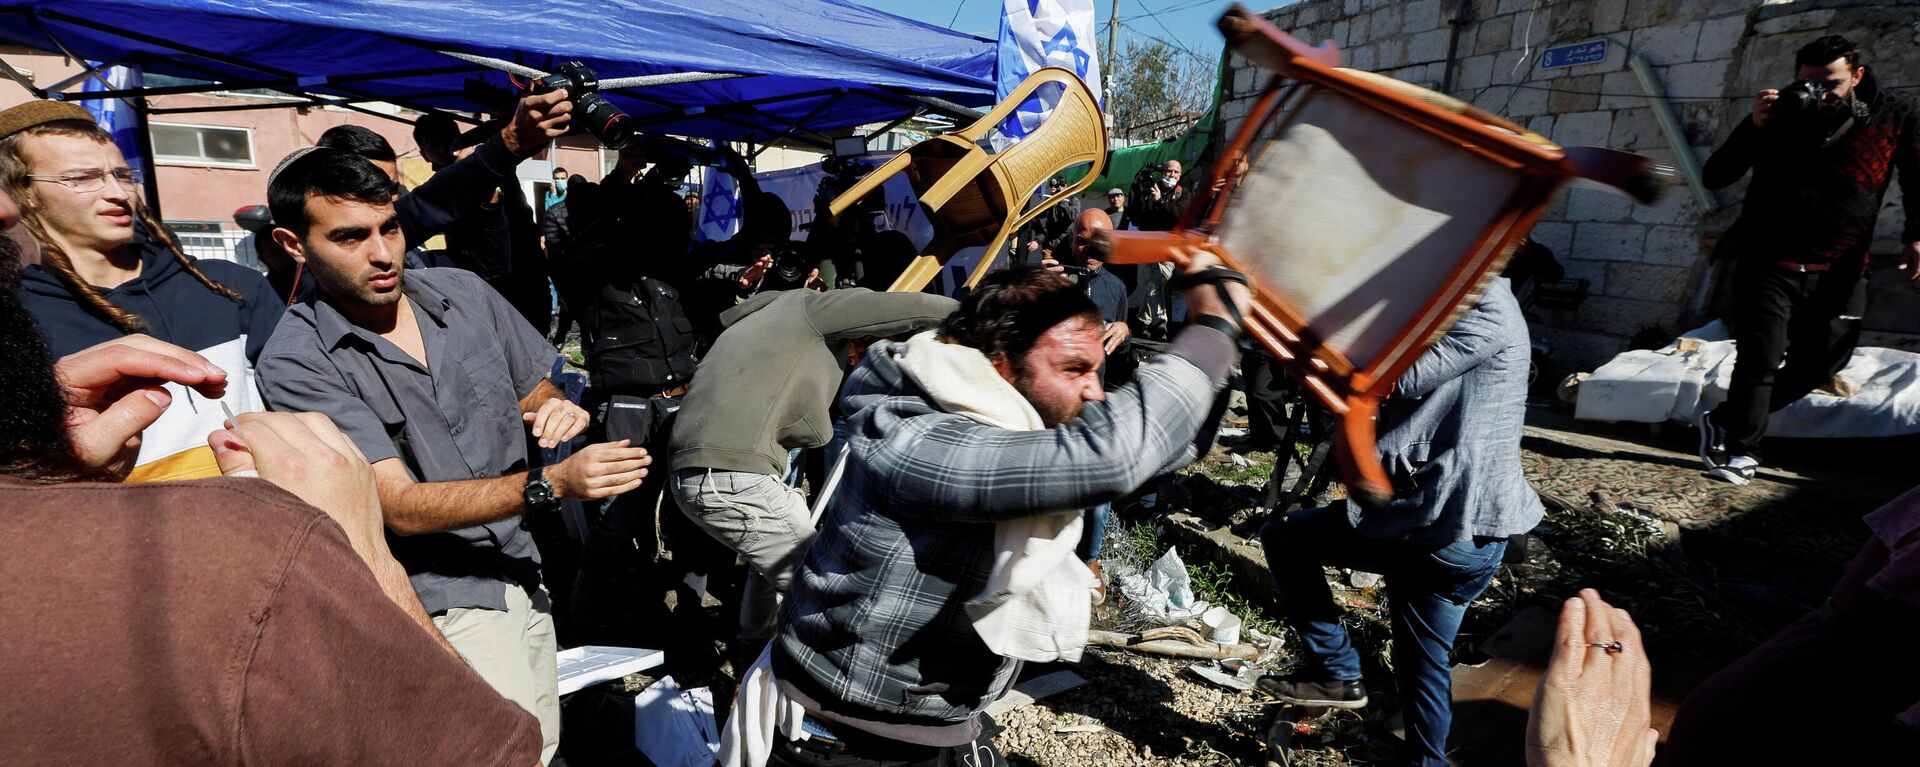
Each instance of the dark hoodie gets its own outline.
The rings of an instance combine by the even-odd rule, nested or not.
[[[1801,130],[1776,118],[1763,129],[1746,117],[1703,166],[1703,182],[1713,190],[1733,184],[1751,168],[1753,175],[1738,219],[1720,245],[1715,257],[1806,263],[1859,260],[1867,254],[1884,195],[1897,168],[1906,207],[1901,242],[1920,242],[1920,112],[1909,98],[1880,89],[1870,70],[1855,93],[1868,113],[1831,144],[1824,141],[1840,116],[1823,116],[1812,121],[1813,130]]]
[[[102,293],[109,301],[145,319],[146,335],[199,353],[228,373],[225,403],[235,414],[263,410],[253,373],[253,364],[284,311],[264,275],[235,263],[204,259],[195,263],[209,278],[240,293],[244,300],[234,301],[211,290],[187,272],[165,245],[135,234],[142,265],[139,277]],[[135,476],[144,479],[190,478],[208,476],[217,471],[206,447],[207,434],[221,427],[225,411],[190,390],[169,383],[174,400],[162,417],[143,432]],[[61,357],[128,334],[84,306],[58,277],[36,265],[22,271],[21,300],[46,336],[53,354]]]
[[[107,300],[145,319],[147,335],[200,353],[243,337],[246,360],[254,361],[284,311],[264,276],[255,271],[226,261],[200,260],[195,262],[209,278],[241,294],[244,300],[237,303],[210,290],[186,271],[166,246],[137,233],[134,245],[140,249],[141,275],[119,286],[101,291]],[[54,357],[58,358],[128,334],[84,305],[59,277],[35,264],[22,271],[23,303],[48,338]]]

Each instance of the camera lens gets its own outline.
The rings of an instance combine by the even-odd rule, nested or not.
[[[583,121],[587,130],[599,139],[608,148],[618,150],[630,142],[634,132],[630,117],[602,96],[594,93],[586,93],[578,96],[575,100],[578,118]]]

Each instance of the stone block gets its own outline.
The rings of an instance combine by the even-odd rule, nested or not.
[[[1550,138],[1563,146],[1604,146],[1608,140],[1612,119],[1612,113],[1600,111],[1590,111],[1558,114],[1554,135]]]
[[[1571,328],[1547,327],[1542,335],[1548,344],[1557,367],[1561,370],[1582,371],[1594,370],[1624,350],[1627,344],[1627,336],[1585,331]]]
[[[1455,85],[1456,89],[1477,90],[1485,88],[1490,84],[1495,57],[1490,55],[1470,57],[1461,62],[1457,71]]]
[[[1596,33],[1606,33],[1621,30],[1627,6],[1629,0],[1594,0],[1588,7],[1587,18],[1587,29]]]
[[[1350,22],[1344,19],[1333,22],[1329,36],[1335,43],[1343,48],[1348,45],[1348,38],[1350,34]]]
[[[1572,251],[1572,257],[1600,261],[1640,261],[1646,227],[1636,224],[1609,223],[1575,223]]]
[[[1528,117],[1548,113],[1548,92],[1542,82],[1516,86],[1503,114],[1511,119]]]
[[[1343,15],[1350,17],[1356,16],[1360,13],[1362,6],[1361,0],[1344,0],[1342,8]]]
[[[1529,131],[1542,136],[1551,136],[1555,119],[1554,115],[1541,115],[1531,119],[1526,122],[1525,126]]]
[[[1638,80],[1631,71],[1608,73],[1602,76],[1600,88],[1601,95],[1599,108],[1605,110],[1638,107],[1646,107],[1649,103],[1648,98],[1642,90]]]
[[[1439,0],[1414,0],[1402,4],[1402,26],[1407,32],[1416,33],[1428,30],[1447,28],[1443,21]]]
[[[1601,75],[1586,75],[1575,77],[1563,77],[1553,83],[1549,96],[1548,110],[1557,114],[1597,110],[1601,98],[1597,95],[1601,87]]]
[[[1700,208],[1691,191],[1681,185],[1671,189],[1652,204],[1634,206],[1632,218],[1635,222],[1663,225],[1678,225],[1682,228],[1691,228],[1697,225],[1700,217]]]
[[[1497,14],[1510,14],[1526,10],[1538,2],[1538,0],[1498,0],[1497,7]]]
[[[1684,4],[1666,0],[1629,0],[1622,21],[1622,29],[1637,29],[1664,25],[1679,17]]]
[[[1558,255],[1565,255],[1571,252],[1573,232],[1573,224],[1561,222],[1542,222],[1535,225],[1530,235],[1533,239]]]
[[[1324,6],[1320,3],[1310,2],[1297,3],[1298,9],[1296,13],[1295,24],[1302,26],[1311,25],[1321,20]]]
[[[1652,108],[1636,108],[1615,111],[1606,147],[1630,151],[1662,147],[1667,145]]]
[[[1348,27],[1348,46],[1355,46],[1367,43],[1373,39],[1370,32],[1370,15],[1356,15],[1346,20]]]
[[[1565,270],[1564,279],[1586,279],[1589,284],[1589,295],[1605,295],[1608,266],[1616,262],[1608,262],[1587,260],[1564,257],[1564,251],[1556,251]]]
[[[1830,9],[1820,9],[1801,12],[1788,15],[1782,15],[1760,21],[1754,24],[1753,31],[1760,35],[1771,35],[1787,32],[1823,29],[1831,25],[1835,16],[1835,11]]]
[[[1375,10],[1391,6],[1395,4],[1398,0],[1363,0],[1363,9],[1368,11]]]
[[[1643,329],[1654,326],[1673,327],[1680,311],[1679,304],[1596,295],[1588,298],[1579,309],[1573,312],[1571,326],[1575,329],[1592,331],[1629,337]]]
[[[1514,16],[1497,16],[1480,22],[1476,26],[1477,38],[1472,52],[1478,54],[1493,54],[1506,50],[1513,34]]]
[[[1515,16],[1509,45],[1512,50],[1532,49],[1529,55],[1537,58],[1538,50],[1550,36],[1550,8],[1542,7],[1536,10],[1529,10]]]
[[[1575,222],[1621,222],[1630,221],[1633,203],[1628,199],[1613,193],[1596,189],[1574,188],[1569,190],[1567,220]]]
[[[1253,92],[1258,81],[1255,71],[1250,68],[1241,68],[1234,72],[1230,93],[1238,95],[1249,94]]]
[[[1607,282],[1604,294],[1615,297],[1676,304],[1682,301],[1688,293],[1692,282],[1690,269],[1674,266],[1653,265],[1642,263],[1615,262],[1607,265]]]
[[[1407,54],[1407,37],[1383,37],[1375,44],[1376,50],[1375,70],[1383,70],[1400,68],[1408,63]],[[1374,23],[1378,24],[1377,17]]]
[[[1683,23],[1638,29],[1631,34],[1630,46],[1650,63],[1658,65],[1668,65],[1693,61],[1701,28],[1700,22]]]
[[[1720,60],[1679,64],[1666,68],[1662,75],[1667,93],[1671,98],[1687,100],[1714,98],[1728,96],[1727,74],[1730,60]]]
[[[1651,227],[1646,235],[1643,263],[1654,265],[1690,268],[1704,257],[1705,252],[1697,229],[1693,227],[1663,225]]]
[[[1347,66],[1364,71],[1376,71],[1377,44],[1366,44],[1344,51]]]
[[[1502,51],[1497,53],[1489,54],[1495,60],[1491,69],[1490,84],[1496,85],[1516,83],[1526,75],[1526,65],[1518,51]]]
[[[1415,34],[1409,40],[1408,61],[1413,63],[1441,61],[1445,59],[1450,40],[1450,29],[1433,29]]]
[[[1748,24],[1746,15],[1736,15],[1702,22],[1700,34],[1696,45],[1695,56],[1696,60],[1711,60],[1731,57],[1740,40],[1747,31]]]
[[[1370,19],[1370,25],[1376,37],[1384,40],[1393,36],[1405,35],[1408,31],[1401,26],[1402,13],[1399,7],[1390,5],[1372,13]]]

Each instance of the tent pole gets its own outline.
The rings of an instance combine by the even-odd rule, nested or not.
[[[58,92],[81,82],[94,75],[88,68],[83,67],[82,71],[61,81],[48,86],[44,91],[51,92]],[[125,62],[125,58],[103,63],[102,68],[109,70]]]
[[[24,75],[2,59],[0,59],[0,73],[4,73],[6,77],[12,80],[28,91],[33,97],[43,99],[47,97],[47,91],[36,87],[30,78]]]
[[[332,98],[309,96],[299,96],[299,100],[294,100],[212,106],[200,106],[157,108],[150,110],[152,114],[160,115],[169,114],[234,112],[266,109],[338,106],[345,108],[358,103],[386,100],[362,97],[350,98]],[[417,94],[418,97],[460,96],[461,91],[444,91],[429,93]]]
[[[603,90],[617,90],[747,77],[754,76],[749,74],[714,72],[683,72],[654,75],[603,79],[598,82]],[[495,58],[445,49],[436,51],[443,55],[512,74],[519,77],[542,78],[550,74],[527,66]]]
[[[180,52],[219,63],[265,73],[281,78],[298,79],[295,73],[247,61],[234,57],[166,40],[154,36],[113,27],[87,19],[45,9],[28,9],[29,17],[42,32],[47,32],[37,21],[41,16],[104,33]],[[371,93],[342,86],[335,86],[337,90],[352,96],[375,97]],[[187,62],[173,62],[180,65]]]
[[[122,97],[191,94],[248,89],[286,90],[293,88],[311,88],[344,83],[386,80],[402,80],[417,77],[467,73],[481,71],[473,67],[459,66],[415,69],[384,73],[245,81],[228,81],[128,90],[114,90],[60,94],[56,97],[62,100],[75,101]],[[370,96],[361,100],[381,100]]]
[[[140,151],[143,157],[147,177],[144,191],[147,204],[155,220],[165,222],[161,207],[157,165],[148,117],[150,107],[145,99],[128,99],[136,116]]]

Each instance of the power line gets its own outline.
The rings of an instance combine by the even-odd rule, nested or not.
[[[951,30],[956,22],[958,17],[968,0],[960,0],[957,4],[954,12],[948,24],[946,25],[947,29]]]
[[[1217,65],[1218,59],[1199,54],[1182,44],[1163,39],[1122,21],[1121,26],[1152,41],[1156,42],[1189,56],[1201,63],[1211,66]]]

